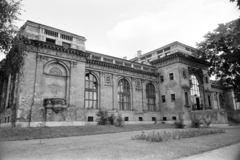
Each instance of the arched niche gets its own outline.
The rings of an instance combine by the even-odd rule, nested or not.
[[[69,78],[68,80],[69,75],[69,71],[67,66],[64,62],[58,61],[50,61],[44,65],[44,99],[51,99],[56,98],[63,99],[67,104],[69,85]]]

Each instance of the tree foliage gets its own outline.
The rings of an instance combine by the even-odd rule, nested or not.
[[[198,48],[200,52],[200,57],[210,62],[209,72],[211,75],[215,75],[217,79],[221,80],[225,85],[232,85],[235,92],[235,98],[237,98],[237,100],[240,100],[240,19],[237,19],[232,21],[225,24],[219,24],[219,26],[214,30],[215,31],[209,32],[204,36],[205,40],[197,44]]]
[[[18,16],[21,15],[21,1],[23,0],[0,0],[0,53],[8,53],[13,43],[13,39],[16,34],[18,30],[18,29],[14,23],[17,20],[19,20]]]

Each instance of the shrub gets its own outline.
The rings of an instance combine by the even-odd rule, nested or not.
[[[147,135],[143,132],[140,135],[136,135],[130,139],[135,140],[144,140],[154,142],[158,142],[167,141],[184,138],[198,137],[198,136],[214,134],[221,133],[225,133],[225,130],[221,129],[212,129],[203,128],[199,129],[189,129],[184,131],[176,130],[178,131],[168,132],[165,131],[160,133],[158,132],[152,132]]]
[[[116,120],[116,118],[113,112],[110,116],[109,118],[108,116],[108,123],[112,125],[114,125]]]
[[[176,121],[174,124],[176,129],[177,128],[184,128],[185,126],[183,120],[179,120],[181,121]]]
[[[115,125],[118,126],[123,126],[124,122],[124,121],[121,114],[119,112],[118,115],[116,118]]]
[[[201,119],[198,119],[195,115],[193,118],[192,116],[191,123],[191,127],[194,128],[200,128],[201,124],[202,124]]]
[[[108,112],[107,111],[99,110],[100,111],[96,114],[98,117],[96,120],[98,125],[106,125],[108,122]]]

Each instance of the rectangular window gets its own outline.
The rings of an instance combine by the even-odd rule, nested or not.
[[[158,52],[157,50],[157,54],[159,54],[163,53],[163,50],[159,50]]]
[[[163,82],[164,82],[164,76],[160,76],[160,81]]]
[[[74,37],[70,36],[64,34],[61,34],[61,39],[63,39],[71,41],[74,39],[72,38]]]
[[[71,44],[69,43],[62,42],[62,46],[65,48],[67,48],[67,49],[71,47]]]
[[[58,32],[56,32],[49,30],[45,29],[44,35],[45,34],[51,36],[58,37]]]
[[[145,57],[148,58],[152,57],[152,55],[150,54]]]
[[[189,106],[187,105],[189,105],[188,100],[188,94],[189,93],[185,92],[185,105]]]
[[[131,63],[126,63],[125,61],[124,65],[130,67],[131,67]]]
[[[124,64],[122,63],[124,62],[120,61],[115,60],[115,64],[122,65]]]
[[[55,44],[55,40],[54,39],[46,38],[46,42],[48,43]]]
[[[148,72],[149,68],[147,67],[143,67],[143,70],[147,70]]]
[[[168,47],[164,49],[164,53],[165,52],[170,50],[170,47]]]
[[[173,73],[170,73],[169,75],[169,79],[172,80],[174,80],[174,76]]]
[[[167,121],[167,117],[163,117],[163,121]]]
[[[93,122],[93,117],[91,116],[88,117],[88,122]]]
[[[175,94],[171,94],[171,101],[175,101]]]
[[[108,58],[105,58],[104,56],[103,61],[111,63],[113,63],[113,60]]]
[[[208,97],[209,106],[211,106],[211,99],[209,94]]]
[[[102,58],[99,56],[92,55],[92,59],[96,60],[100,60]]]
[[[143,121],[143,117],[139,117],[139,121]]]
[[[166,102],[165,97],[165,95],[162,95],[162,103],[165,103]]]
[[[176,120],[176,116],[174,116],[173,115],[172,120]]]
[[[129,117],[124,117],[124,121],[129,121]]]
[[[152,117],[152,121],[156,121],[156,117]]]

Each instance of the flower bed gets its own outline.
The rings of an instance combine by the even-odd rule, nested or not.
[[[165,131],[160,133],[158,132],[154,132],[154,131],[147,135],[143,132],[139,135],[134,135],[136,136],[132,137],[132,140],[144,140],[148,141],[155,142],[169,141],[177,139],[186,138],[196,137],[206,135],[216,134],[221,133],[225,133],[225,130],[223,129],[213,129],[201,128],[199,129],[190,129],[181,131],[183,130],[178,130],[171,132],[167,132]]]

